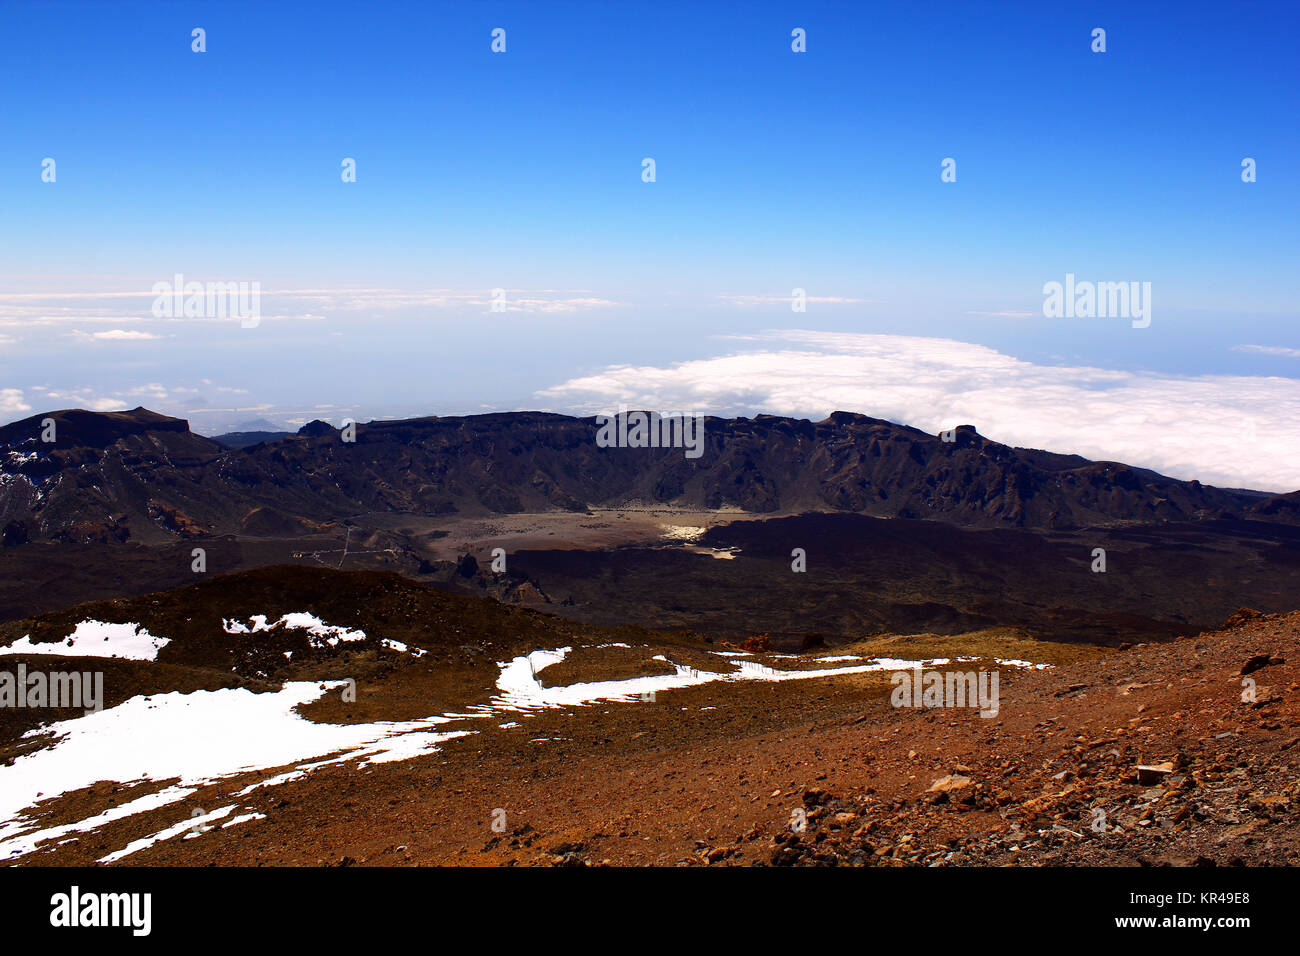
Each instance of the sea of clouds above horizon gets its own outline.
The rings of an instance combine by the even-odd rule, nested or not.
[[[834,410],[852,411],[936,432],[962,424],[974,425],[982,435],[1002,443],[1124,462],[1179,478],[1223,486],[1282,492],[1300,490],[1300,380],[1282,377],[1211,375],[1190,376],[1083,366],[1035,364],[983,346],[942,338],[794,330],[731,337],[738,347],[724,355],[661,366],[617,365],[543,389],[537,397],[564,409],[590,414],[624,407],[727,416],[763,413],[820,420]]]

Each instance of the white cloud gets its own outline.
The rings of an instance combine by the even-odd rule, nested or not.
[[[767,305],[776,304],[790,304],[794,299],[793,295],[719,295],[716,298],[738,306]],[[832,304],[850,304],[863,303],[870,300],[858,298],[834,296],[815,296],[805,295],[803,300],[807,303]]]
[[[1253,345],[1233,345],[1233,350],[1253,353],[1279,356],[1291,358],[1300,358],[1300,349],[1275,346]]]
[[[575,312],[581,309],[616,307],[617,302],[596,297],[579,297],[547,298],[532,296],[523,296],[511,299],[507,294],[502,303],[506,312],[539,312],[546,313]],[[482,300],[475,303],[490,310],[493,303],[489,300]]]
[[[126,410],[130,406],[120,398],[98,396],[85,389],[72,389],[56,390],[37,388],[42,394],[34,397],[41,402],[42,411],[50,411],[65,408],[78,408],[101,412]]]
[[[1222,485],[1281,491],[1300,489],[1300,381],[1288,378],[1214,375],[1185,377],[1087,367],[1036,365],[986,347],[946,339],[791,330],[756,337],[752,350],[664,367],[617,366],[543,390],[538,396],[574,411],[591,412],[626,406],[725,415],[767,413],[820,419],[837,409],[905,423],[934,433],[959,424],[974,424],[983,435],[1004,443],[1127,462],[1178,477]]]
[[[462,314],[468,309],[491,311],[494,290],[484,288],[464,290],[440,289],[404,290],[385,288],[329,289],[286,289],[260,288],[262,321],[319,321],[326,317],[323,313],[367,312],[378,318],[388,313],[400,317],[402,313],[414,310],[422,314],[440,311]],[[157,317],[152,315],[153,293],[142,291],[18,293],[0,291],[0,328],[31,331],[58,325],[104,323],[119,325],[140,322],[166,323],[229,322],[228,317]],[[504,293],[504,312],[566,313],[617,306],[621,303],[598,295],[587,289],[529,289],[505,288]],[[99,339],[125,336],[94,333]],[[132,337],[144,338],[147,332]]]
[[[22,390],[14,388],[0,389],[0,421],[8,421],[22,417],[31,412],[31,406],[25,402]]]
[[[155,340],[162,337],[158,335],[140,330],[114,329],[89,333],[74,329],[69,335],[79,341],[130,341]]]
[[[183,386],[167,386],[157,383],[146,383],[127,388],[116,394],[105,395],[83,387],[64,387],[32,386],[31,400],[36,401],[42,410],[76,407],[99,411],[123,410],[143,404],[156,410],[184,410],[205,401],[200,389]],[[239,392],[244,390],[217,387],[210,390],[220,392]]]
[[[132,397],[158,403],[179,403],[192,400],[200,394],[198,389],[189,387],[175,387],[169,388],[157,383],[149,383],[129,388],[126,393]]]

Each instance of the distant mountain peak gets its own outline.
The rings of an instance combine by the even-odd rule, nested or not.
[[[336,435],[341,431],[324,420],[316,419],[302,426],[297,432],[298,435],[309,437],[324,437]]]
[[[102,412],[79,409],[66,409],[37,414],[0,428],[0,445],[18,445],[27,440],[41,441],[49,420],[54,423],[55,447],[73,447],[104,448],[127,436],[159,431],[189,434],[189,421],[160,414],[141,406],[127,411]]]

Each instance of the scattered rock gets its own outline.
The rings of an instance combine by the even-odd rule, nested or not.
[[[1241,675],[1246,675],[1270,665],[1272,659],[1268,653],[1252,655],[1242,666],[1240,672]]]
[[[1137,765],[1137,782],[1143,786],[1153,786],[1163,783],[1168,775],[1172,774],[1175,768],[1172,761],[1154,765]]]

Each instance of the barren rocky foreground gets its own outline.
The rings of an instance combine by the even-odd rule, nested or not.
[[[0,627],[0,647],[54,640],[83,619],[132,621],[170,640],[153,661],[104,660],[107,715],[135,695],[161,699],[219,691],[265,702],[285,688],[318,687],[294,714],[360,735],[334,752],[189,780],[167,777],[166,762],[151,769],[148,748],[116,777],[42,798],[0,832],[11,852],[34,834],[52,834],[9,859],[20,864],[307,865],[900,865],[1043,864],[1193,865],[1288,864],[1297,860],[1297,661],[1300,615],[1241,612],[1220,629],[1114,650],[1041,642],[1022,632],[993,629],[965,635],[899,635],[785,655],[768,650],[762,638],[731,648],[691,633],[601,627],[435,590],[392,574],[277,568],[214,579],[179,591],[82,607]],[[998,670],[1001,696],[995,718],[971,708],[909,709],[890,706],[892,668],[852,671],[879,661],[933,661],[937,669]],[[0,782],[54,741],[25,734],[48,714],[8,710]],[[243,635],[232,623],[309,612],[349,637],[332,644],[285,625]],[[571,705],[596,683],[680,678],[685,674],[732,676]],[[510,710],[506,665],[529,660],[551,705]],[[192,741],[198,756],[229,734],[273,735],[278,725],[224,727],[217,720]],[[348,702],[336,687],[351,677],[357,698]],[[88,658],[60,658],[61,667],[86,667]],[[432,715],[454,715],[434,728],[420,722]],[[37,667],[37,654],[3,658]],[[396,726],[403,732],[377,738],[371,729]],[[430,730],[461,732],[435,742]],[[564,648],[558,660],[533,654]]]

